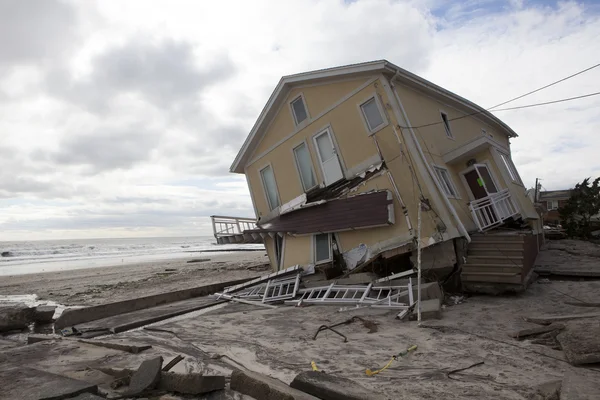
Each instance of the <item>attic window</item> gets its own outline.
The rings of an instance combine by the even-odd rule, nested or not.
[[[300,95],[291,102],[291,107],[294,118],[295,124],[298,125],[308,118],[308,115],[305,102],[303,97],[304,96]]]
[[[386,121],[385,120],[380,106],[378,102],[374,96],[368,100],[360,105],[361,110],[367,126],[367,128],[370,133],[374,133],[386,125]]]
[[[441,113],[441,117],[445,128],[446,134],[448,138],[454,138],[450,127],[448,116],[446,113],[442,112]]]

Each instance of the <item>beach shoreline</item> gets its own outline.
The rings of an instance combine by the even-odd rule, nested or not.
[[[224,280],[249,278],[260,274],[264,270],[247,268],[269,262],[265,251],[237,251],[219,253],[190,253],[180,258],[170,258],[159,260],[125,264],[117,263],[113,265],[14,275],[5,275],[0,278],[0,295],[6,296],[23,295],[37,295],[40,301],[50,301],[69,306],[88,306],[130,299],[194,287],[219,282]],[[205,260],[192,262],[194,260]]]

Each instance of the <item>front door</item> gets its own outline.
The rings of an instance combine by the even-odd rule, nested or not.
[[[475,164],[474,169],[464,174],[466,180],[474,199],[477,200],[489,196],[489,195],[498,191],[489,171],[488,167],[484,164]]]
[[[329,130],[325,130],[314,138],[321,167],[324,177],[325,185],[328,186],[342,179],[343,175],[339,159],[332,140],[331,134]]]

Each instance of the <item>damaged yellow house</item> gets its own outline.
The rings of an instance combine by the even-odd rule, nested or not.
[[[231,166],[231,172],[245,174],[248,183],[257,220],[247,220],[212,217],[218,243],[231,243],[264,241],[273,269],[277,270],[294,265],[322,265],[341,264],[342,268],[351,269],[375,259],[390,259],[408,254],[415,249],[418,205],[423,202],[421,243],[424,248],[444,243],[454,261],[463,264],[463,280],[500,282],[519,283],[525,279],[537,254],[540,221],[511,157],[510,140],[518,135],[499,119],[479,106],[449,91],[386,61],[382,60],[286,76],[281,79]],[[458,242],[469,243],[469,254],[454,253]],[[502,266],[520,267],[507,274]]]

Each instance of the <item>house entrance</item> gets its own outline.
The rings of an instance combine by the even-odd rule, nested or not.
[[[496,185],[493,180],[486,164],[474,164],[467,172],[463,172],[465,179],[474,199],[478,200],[498,192]]]

